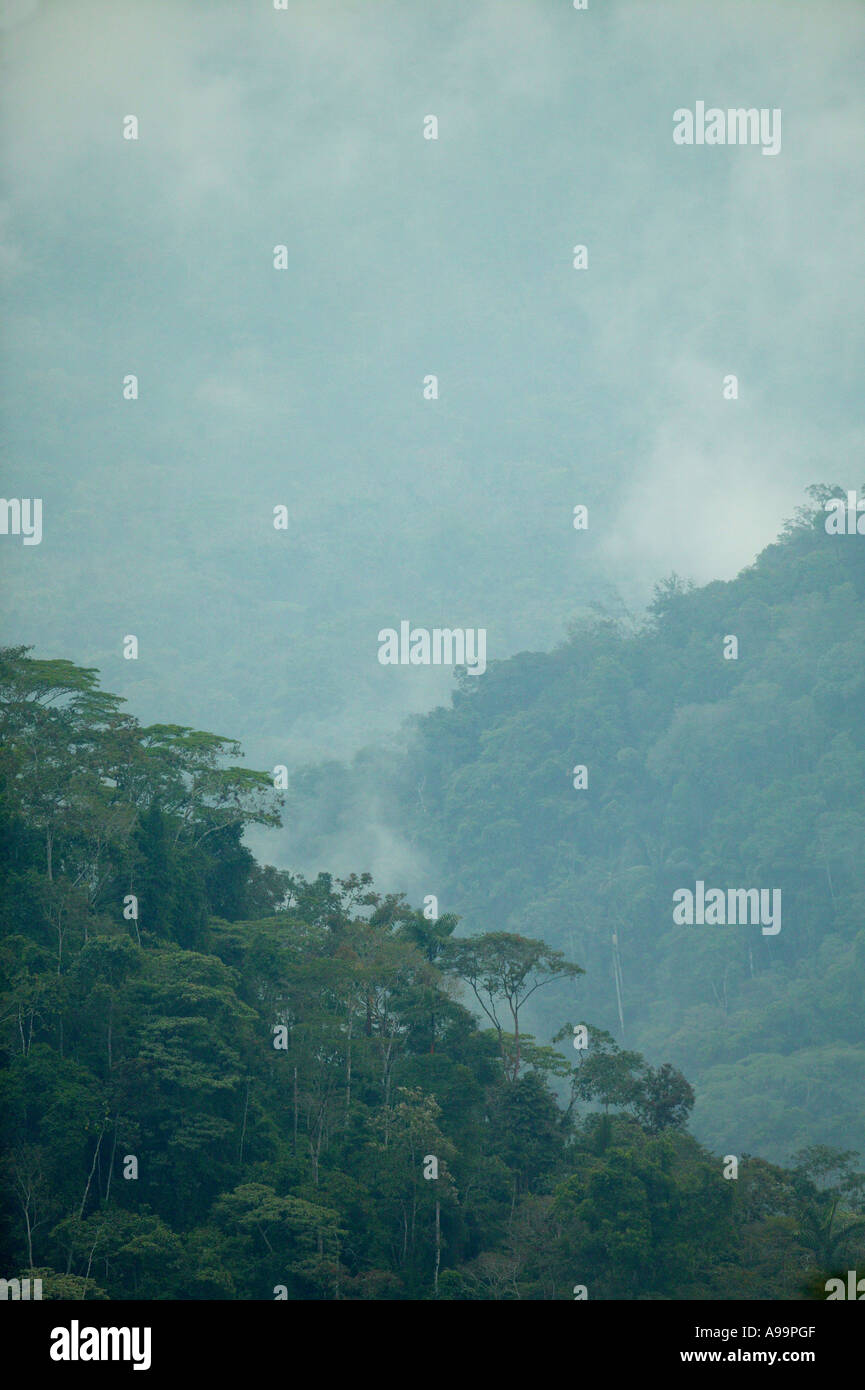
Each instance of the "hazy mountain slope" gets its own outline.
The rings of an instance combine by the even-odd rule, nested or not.
[[[626,1042],[685,1067],[697,1086],[696,1129],[718,1147],[783,1154],[808,1141],[865,1148],[865,1048],[860,1010],[865,974],[865,810],[861,793],[865,780],[865,537],[827,535],[822,509],[809,509],[733,581],[692,589],[672,580],[659,587],[649,623],[631,630],[604,619],[577,630],[553,653],[522,654],[462,683],[451,708],[418,719],[406,749],[366,753],[348,769],[309,770],[295,786],[294,842],[300,852],[353,840],[372,822],[379,841],[402,847],[410,889],[437,893],[441,910],[462,913],[465,930],[513,929],[567,948],[589,972],[579,987],[580,1010]],[[673,922],[673,893],[701,880],[709,887],[780,890],[781,926],[776,935],[757,924],[685,926]],[[571,771],[580,763],[588,768],[588,788],[575,791]],[[723,659],[724,638],[738,637],[738,660]]]

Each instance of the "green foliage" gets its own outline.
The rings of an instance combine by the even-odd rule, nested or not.
[[[573,626],[568,640],[553,652],[520,654],[457,686],[451,707],[417,718],[406,752],[364,754],[339,774],[340,797],[328,822],[310,769],[291,792],[294,843],[305,854],[302,826],[315,822],[317,836],[341,836],[370,803],[378,806],[384,834],[402,836],[435,870],[439,894],[480,937],[502,932],[542,939],[586,968],[578,995],[585,1015],[627,1047],[684,1071],[696,1088],[694,1130],[712,1147],[752,1147],[781,1162],[806,1144],[824,1142],[865,1152],[865,1053],[860,1003],[865,989],[865,809],[865,545],[825,534],[822,503],[841,489],[820,486],[783,535],[733,581],[691,586],[675,576],[660,585],[645,621],[626,623],[601,615]],[[783,901],[783,929],[774,937],[744,926],[676,928],[672,921],[672,893],[699,880],[708,885],[780,887]],[[541,990],[525,1007],[525,1024],[540,1038],[557,1032],[564,1012],[556,990]],[[570,772],[577,763],[589,767],[589,788],[574,791]],[[723,638],[738,635],[739,660],[723,660]]]
[[[508,930],[460,939],[452,915],[431,923],[401,895],[376,893],[369,874],[308,879],[255,865],[239,838],[245,823],[267,821],[262,775],[220,769],[220,758],[238,753],[229,741],[166,725],[144,731],[96,686],[95,675],[64,662],[33,662],[19,649],[2,657],[2,869],[9,888],[0,918],[0,1096],[5,1118],[0,1173],[2,1267],[45,1280],[45,1298],[102,1299],[421,1299],[565,1299],[578,1281],[599,1298],[819,1297],[819,1269],[862,1254],[863,1181],[848,1152],[810,1148],[790,1173],[747,1159],[738,1184],[723,1180],[720,1161],[684,1132],[694,1093],[674,1066],[653,1067],[592,1025],[588,1053],[569,1058],[524,1030],[522,1011],[539,991],[553,999],[559,1022],[581,968],[539,938]],[[638,874],[666,872],[663,846]],[[834,848],[833,876],[843,883],[843,849]],[[123,915],[128,894],[139,898],[139,919]],[[613,892],[613,873],[598,877],[599,892]]]

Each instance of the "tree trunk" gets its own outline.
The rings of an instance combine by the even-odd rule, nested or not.
[[[316,1141],[313,1146],[312,1133],[309,1140],[312,1162],[314,1186],[319,1186],[319,1161],[325,1122],[326,1099],[320,1106],[316,1124]]]
[[[34,1268],[32,1241],[32,1230],[29,1215],[29,1194],[27,1200],[23,1205],[23,1209],[25,1218],[28,1255],[28,1268]]]
[[[98,1229],[89,1255],[87,1267],[84,1279],[89,1280],[93,1258],[97,1244],[103,1228],[103,1222]],[[81,1295],[82,1300],[86,1298],[86,1286]]]
[[[248,1077],[246,1092],[244,1109],[239,1149],[239,1165],[242,1169],[243,1154],[248,1108],[251,1079]]]
[[[86,1202],[88,1196],[100,1149],[103,1135],[100,1131],[91,1167],[78,1216],[78,1221],[82,1220]]]
[[[298,1110],[297,1065],[295,1065],[293,1071],[293,1155],[296,1156],[297,1152]]]
[[[521,1056],[520,1045],[520,1038],[518,1022],[518,1010],[514,1010],[515,1052],[514,1081],[518,1080]]]
[[[349,1006],[347,1045],[346,1088],[346,1097],[344,1127],[348,1128],[349,1121],[351,1094],[352,1054],[352,1046],[353,1011],[350,1001]]]
[[[105,1195],[105,1201],[107,1205],[110,1194],[110,1190],[114,1167],[117,1139],[117,1118],[115,1116],[112,1149]]]

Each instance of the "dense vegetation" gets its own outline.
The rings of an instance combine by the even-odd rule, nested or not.
[[[0,851],[5,891],[0,909],[0,1098],[4,1114],[0,1232],[4,1274],[42,1277],[45,1297],[187,1299],[573,1298],[578,1284],[593,1298],[823,1297],[824,1280],[863,1255],[863,1180],[849,1154],[813,1145],[789,1170],[743,1156],[737,1180],[685,1130],[694,1092],[674,1066],[652,1066],[593,1026],[587,1051],[557,1050],[550,1035],[571,1038],[589,975],[526,929],[458,937],[453,915],[430,920],[399,895],[375,893],[368,874],[311,880],[257,864],[241,841],[245,826],[275,823],[280,809],[268,775],[240,768],[232,741],[174,726],[142,727],[99,687],[95,673],[64,661],[36,661],[18,647],[0,653]],[[543,1043],[525,1031],[526,1008],[545,994],[557,1023]],[[592,679],[613,703],[621,671],[601,661]],[[458,704],[454,719],[470,719],[490,696],[483,689]],[[842,857],[829,856],[838,903],[847,890]],[[621,637],[601,629],[591,640],[614,650]],[[672,624],[688,599],[669,596]],[[648,686],[640,708],[660,703]]]
[[[373,805],[386,831],[406,838],[429,866],[428,889],[476,931],[510,930],[544,938],[586,967],[580,1007],[621,1042],[680,1067],[696,1086],[694,1132],[719,1152],[756,1151],[782,1163],[807,1144],[828,1143],[865,1152],[865,804],[865,536],[826,534],[824,501],[841,488],[819,488],[781,537],[734,580],[695,588],[674,577],[659,586],[646,621],[628,622],[603,616],[579,626],[559,649],[492,664],[483,680],[465,676],[452,704],[417,720],[408,752],[365,751],[350,768],[334,763],[306,770],[296,781],[292,819],[299,862],[308,863],[315,844],[338,845]],[[783,905],[782,929],[770,936],[754,926],[680,927],[672,921],[672,893],[700,879],[708,885],[780,888]],[[531,1021],[538,1031],[554,1031],[557,1018],[542,995]],[[578,763],[588,767],[588,789],[573,790],[571,772]],[[738,636],[738,660],[722,656],[727,635]]]

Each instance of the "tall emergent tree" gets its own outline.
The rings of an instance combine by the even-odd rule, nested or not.
[[[505,1074],[515,1081],[519,1078],[521,1059],[520,1010],[536,990],[557,980],[572,979],[584,973],[581,967],[566,960],[562,952],[552,949],[543,941],[497,931],[472,939],[451,939],[443,949],[441,957],[444,967],[458,975],[468,983],[480,1006],[495,1028]],[[512,1032],[506,1030],[499,1014],[503,1003],[511,1015]]]

